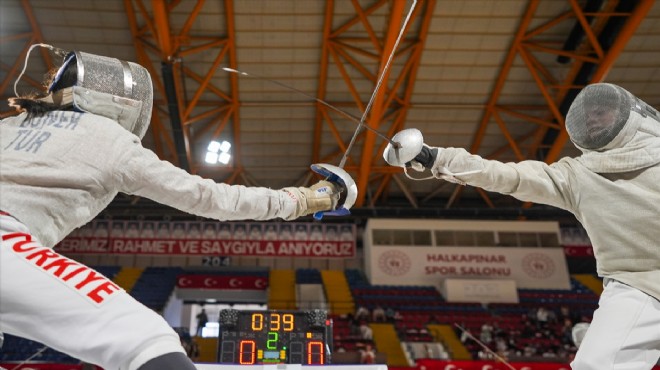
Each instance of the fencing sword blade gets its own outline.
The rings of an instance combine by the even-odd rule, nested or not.
[[[413,3],[407,15],[396,39],[386,63],[381,72],[366,108],[362,115],[358,126],[352,137],[339,165],[340,168],[343,168],[348,157],[348,155],[362,128],[362,127],[371,128],[369,125],[365,125],[364,123],[378,93],[392,61],[397,48],[406,28],[412,14],[417,4],[417,0],[413,0]],[[401,146],[396,146],[393,148],[397,149]]]
[[[228,72],[240,74],[245,75],[247,76],[248,74],[244,72],[242,72],[238,70],[226,67],[222,68],[222,69]]]
[[[458,328],[471,339],[477,343],[480,347],[490,354],[496,359],[512,370],[516,370],[511,364],[506,361],[503,357],[499,355],[478,339],[471,334],[468,330],[464,328],[460,325],[456,323],[453,324]]]
[[[310,95],[300,90],[271,79],[258,76],[253,76],[272,83],[284,88],[297,92],[312,99],[317,102],[339,113],[357,123],[358,125],[345,151],[338,167],[330,166],[323,164],[312,165],[312,169],[317,173],[324,174],[329,178],[339,176],[343,181],[344,177],[340,175],[345,173],[344,166],[350,152],[355,142],[363,127],[371,131],[388,142],[388,147],[398,154],[401,144],[383,135],[373,128],[364,123],[384,80],[400,41],[407,27],[407,25],[417,5],[417,0],[413,0],[413,3],[404,21],[386,62],[378,77],[375,88],[365,109],[362,116],[359,120],[355,117],[332,105],[316,97]],[[348,188],[348,192],[351,197],[357,198],[357,187],[353,182],[353,186]],[[227,72],[239,74],[245,76],[250,76],[250,75],[232,68],[222,68]],[[338,210],[348,211],[353,204],[346,203],[338,206]],[[320,221],[324,214],[331,214],[335,211],[329,211],[325,212],[319,212],[313,216]],[[352,181],[349,174],[345,175]],[[355,201],[354,198],[351,203]]]
[[[340,109],[325,101],[303,91],[275,80],[265,77],[231,68],[224,67],[223,70],[227,72],[233,73],[266,81],[272,83],[289,90],[296,92],[309,98],[335,111],[351,121],[360,125],[360,119],[357,117],[347,112]],[[370,130],[396,148],[400,145],[376,130],[368,126],[365,126]]]
[[[47,346],[45,346],[41,348],[31,356],[24,360],[20,363],[12,368],[11,370],[14,370],[21,369],[23,365],[24,365],[30,361],[34,358],[40,355],[44,352],[50,348]]]
[[[325,177],[327,180],[339,185],[346,194],[341,200],[341,204],[337,205],[335,209],[328,211],[315,212],[313,216],[316,220],[321,220],[324,215],[341,216],[350,214],[350,209],[353,205],[357,197],[357,187],[354,181],[348,173],[342,168],[327,164],[322,163],[311,165],[311,169],[315,172]],[[360,125],[360,122],[358,118],[326,102],[303,91],[275,80],[270,79],[262,76],[251,74],[232,68],[224,67],[224,71],[237,74],[241,76],[251,77],[269,82],[285,89],[293,91],[309,98],[339,113],[343,116],[351,121]],[[376,135],[388,142],[387,147],[398,148],[400,144],[383,135],[377,131],[370,128]]]

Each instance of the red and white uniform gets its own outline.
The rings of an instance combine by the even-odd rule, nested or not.
[[[73,230],[89,222],[108,205],[119,192],[141,196],[195,215],[222,220],[291,218],[295,216],[297,201],[286,191],[221,184],[189,174],[166,161],[160,161],[154,153],[141,146],[140,139],[112,120],[94,114],[65,111],[56,111],[28,121],[26,113],[0,121],[0,210],[12,216],[0,215],[0,331],[38,341],[55,349],[107,369],[136,369],[150,359],[163,354],[183,351],[178,337],[161,316],[139,303],[115,284],[92,269],[58,254],[51,248]]]

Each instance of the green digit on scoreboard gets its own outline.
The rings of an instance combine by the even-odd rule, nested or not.
[[[278,333],[276,332],[268,332],[267,349],[272,350],[277,349],[278,335]]]

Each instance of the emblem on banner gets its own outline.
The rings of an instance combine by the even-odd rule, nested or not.
[[[525,273],[531,277],[539,279],[545,279],[550,277],[554,274],[555,270],[555,265],[551,258],[543,254],[537,253],[531,253],[523,258],[522,262],[522,266]]]
[[[411,265],[411,261],[407,254],[404,253],[397,250],[391,250],[381,254],[378,260],[378,264],[380,269],[385,273],[392,276],[398,276],[402,275],[406,273],[410,270]]]

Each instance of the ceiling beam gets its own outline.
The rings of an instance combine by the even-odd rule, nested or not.
[[[654,0],[641,0],[627,19],[622,29],[621,29],[612,45],[604,55],[596,70],[591,78],[590,83],[595,83],[604,81],[604,80],[617,59],[631,38],[654,4]],[[568,134],[564,127],[560,132],[549,151],[546,157],[546,162],[551,163],[558,159],[563,148],[568,140]]]
[[[174,95],[168,102],[171,108],[179,112],[166,117],[173,127],[178,120],[181,126],[168,128],[161,123],[152,121],[152,131],[157,152],[162,159],[174,151],[179,166],[184,167],[183,163],[188,162],[190,173],[196,173],[203,168],[206,175],[229,183],[246,178],[235,173],[228,176],[225,168],[216,167],[218,171],[213,171],[214,166],[203,163],[196,148],[206,148],[207,142],[223,136],[232,141],[232,161],[230,165],[233,172],[242,172],[240,138],[240,123],[237,75],[223,71],[222,67],[236,68],[234,0],[223,0],[225,28],[217,30],[218,34],[196,35],[194,26],[203,12],[206,1],[197,0],[192,8],[188,10],[184,20],[181,16],[181,10],[176,8],[184,2],[169,2],[162,0],[151,0],[151,13],[143,0],[124,0],[126,10],[134,39],[139,62],[151,70],[155,86],[162,96],[167,97],[168,91],[156,76],[160,76],[165,82],[166,74],[171,72],[170,81]],[[185,61],[193,63],[201,58],[213,61],[206,71],[192,70],[184,66]],[[177,11],[177,18],[172,17],[173,11]],[[159,71],[154,65],[162,65]]]
[[[156,98],[157,94],[164,96],[166,95],[164,85],[161,79],[155,77],[159,75],[154,68],[153,64],[149,55],[148,50],[155,49],[149,41],[148,31],[153,29],[151,27],[138,27],[138,16],[132,4],[132,0],[124,0],[124,5],[136,52],[137,62],[148,70],[152,77],[152,81],[154,85],[154,111],[152,115],[150,127],[152,137],[154,138],[154,149],[158,156],[162,159],[168,160],[173,163],[178,164],[178,159],[172,136],[165,126],[165,124],[161,118],[160,112]]]
[[[30,46],[37,43],[47,43],[42,33],[41,28],[37,21],[30,3],[28,0],[21,0],[21,5],[29,27],[17,33],[7,35],[3,35],[0,39],[0,47],[10,49],[7,45],[17,43],[23,41],[21,50],[16,56],[16,58],[10,66],[4,63],[0,64],[0,68],[6,72],[4,79],[0,80],[0,96],[4,102],[5,97],[14,96],[14,90],[8,91],[8,88],[13,85],[24,63],[27,52]],[[43,62],[48,70],[52,69],[54,65],[50,52],[42,47],[40,51]],[[42,82],[29,78],[29,76],[23,76],[21,81],[26,82],[34,88],[39,90],[43,89]],[[17,114],[16,110],[12,108],[0,112],[0,118]]]
[[[392,69],[383,70],[385,67],[391,54],[396,52],[395,48],[397,37],[400,32],[406,14],[405,1],[396,1],[392,3],[387,30],[383,44],[378,71],[376,75],[376,79],[382,79],[382,84],[373,97],[373,103],[367,120],[365,124],[375,129],[379,129],[386,109],[386,95],[389,93],[388,88],[389,80]],[[376,136],[372,131],[366,131],[363,143],[360,167],[356,181],[358,190],[358,196],[355,205],[360,206],[364,204],[370,172]]]
[[[506,57],[500,69],[499,76],[492,90],[469,151],[478,155],[488,127],[493,121],[497,124],[508,145],[508,152],[518,159],[545,160],[548,164],[558,159],[568,138],[564,125],[564,116],[570,103],[579,90],[586,84],[601,81],[609,70],[653,4],[653,0],[640,0],[632,12],[611,11],[614,7],[623,4],[618,1],[606,1],[598,11],[585,12],[575,0],[567,0],[570,9],[529,30],[539,4],[540,0],[531,0],[523,14],[517,31]],[[539,100],[545,102],[546,110],[506,107],[500,103],[501,94],[508,80],[510,70],[518,60],[528,71],[537,88]],[[574,22],[582,29],[584,36],[575,50],[555,49],[544,44],[543,35],[564,22]],[[506,118],[515,120],[516,124],[531,123],[532,136],[525,134],[525,140],[532,138],[533,142],[529,150],[524,152],[520,149],[521,137],[512,136],[507,127],[508,122],[500,113],[507,113]],[[625,25],[619,30],[615,30],[615,41],[610,45],[606,45],[599,36],[608,29],[605,24],[625,18]],[[535,55],[544,53],[567,58],[570,62],[564,67],[555,63],[542,63],[551,58],[540,58]],[[544,152],[543,158],[537,157],[545,136],[553,138],[550,149]],[[459,201],[461,191],[458,187],[450,199],[448,206],[452,206]],[[590,72],[590,67],[595,71],[588,80],[579,80],[579,76]],[[495,206],[486,193],[480,194],[488,206]],[[486,158],[495,159],[495,153],[481,153]],[[554,38],[551,33],[545,40]],[[502,155],[503,151],[498,151],[498,155]]]
[[[357,14],[341,24],[334,25],[334,1],[327,1],[326,8],[323,42],[317,94],[318,99],[326,100],[327,80],[332,68],[344,81],[347,96],[353,97],[354,109],[363,113],[367,105],[365,98],[370,98],[373,91],[362,91],[356,86],[367,86],[363,83],[358,83],[357,79],[362,78],[375,86],[389,57],[402,26],[408,1],[391,2],[379,0],[362,6],[356,1],[351,1]],[[435,0],[419,2],[412,15],[391,63],[399,68],[390,68],[383,77],[382,85],[374,98],[370,113],[364,123],[373,129],[392,135],[403,127],[408,109],[423,49],[435,4]],[[391,173],[400,173],[401,169],[383,171],[381,154],[386,142],[377,142],[375,133],[363,129],[354,142],[361,143],[362,149],[352,148],[345,167],[356,180],[359,192],[355,207],[364,206],[371,175],[381,173],[389,174],[386,178],[379,178],[375,193],[378,197],[384,194],[381,180],[389,182]],[[336,157],[347,150],[350,137],[341,137],[331,117],[328,107],[318,103],[317,108],[312,158],[315,162]],[[321,156],[323,144],[322,138],[333,138],[339,149],[331,155]],[[374,26],[378,18],[372,19],[376,13],[382,16],[381,8],[389,6],[387,24]],[[376,30],[385,28],[380,35]]]

